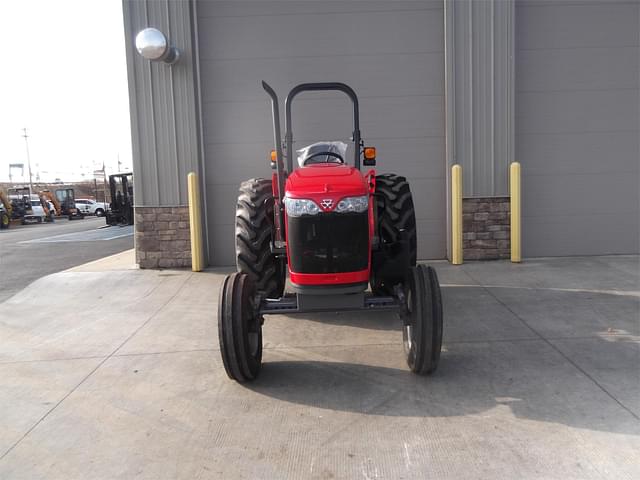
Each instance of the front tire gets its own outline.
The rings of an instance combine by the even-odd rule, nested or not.
[[[248,275],[255,281],[256,289],[269,298],[280,298],[284,292],[285,278],[285,265],[283,259],[276,258],[271,249],[274,227],[274,200],[271,181],[264,179],[252,179],[242,183],[240,187],[236,210],[235,234],[236,240],[236,259],[237,271]]]
[[[8,229],[10,225],[10,219],[9,215],[5,212],[0,213],[0,229]]]
[[[441,351],[443,328],[442,302],[439,282],[435,270],[429,266],[420,265],[412,268],[410,273],[406,292],[407,298],[408,315],[404,318],[403,335],[403,341],[407,363],[413,373],[421,375],[427,375],[433,373],[438,365]]]
[[[218,332],[220,348],[224,367],[229,378],[242,383],[256,379],[261,369],[262,353],[262,320],[256,313],[254,305],[255,286],[252,278],[243,273],[235,273],[224,278],[220,293],[218,311]]]

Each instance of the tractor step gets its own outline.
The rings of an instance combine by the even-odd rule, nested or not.
[[[286,295],[278,299],[263,299],[260,304],[259,315],[274,314],[288,314],[314,312],[355,311],[377,311],[381,310],[396,311],[403,309],[397,297],[387,296],[377,296],[363,293],[330,295],[313,295],[296,293]]]

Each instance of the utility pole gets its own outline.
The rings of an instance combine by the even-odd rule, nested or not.
[[[102,168],[103,178],[103,182],[104,198],[105,208],[108,208],[109,203],[107,201],[107,186],[106,171],[104,162],[103,160]]]
[[[26,150],[28,166],[29,180],[29,201],[31,201],[31,197],[33,189],[32,184],[32,172],[31,167],[29,150],[28,143],[28,138],[27,131],[26,127],[22,129],[24,133],[23,136],[25,139]]]

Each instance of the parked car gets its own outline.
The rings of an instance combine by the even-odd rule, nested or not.
[[[83,213],[89,215],[103,216],[107,210],[107,206],[101,202],[97,202],[91,199],[75,199],[75,203],[77,208]]]

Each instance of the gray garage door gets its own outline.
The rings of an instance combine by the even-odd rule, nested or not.
[[[639,233],[639,84],[639,4],[635,2],[557,2],[520,2],[516,4],[516,30],[517,40],[516,73],[517,91],[516,104],[517,158],[523,165],[523,252],[528,256],[621,253],[638,253]]]
[[[269,177],[268,152],[273,147],[269,100],[259,85],[262,78],[275,88],[282,99],[294,85],[305,82],[338,81],[351,85],[360,97],[362,134],[366,144],[378,147],[378,172],[393,172],[409,177],[417,209],[419,258],[444,258],[445,252],[444,61],[442,0],[419,2],[384,1],[298,2],[200,2],[197,6],[202,89],[203,116],[211,264],[226,265],[233,263],[233,234],[234,208],[238,184],[245,179],[257,176]],[[351,133],[350,103],[342,96],[307,93],[298,97],[293,109],[294,127],[297,148],[318,140],[346,139]]]

